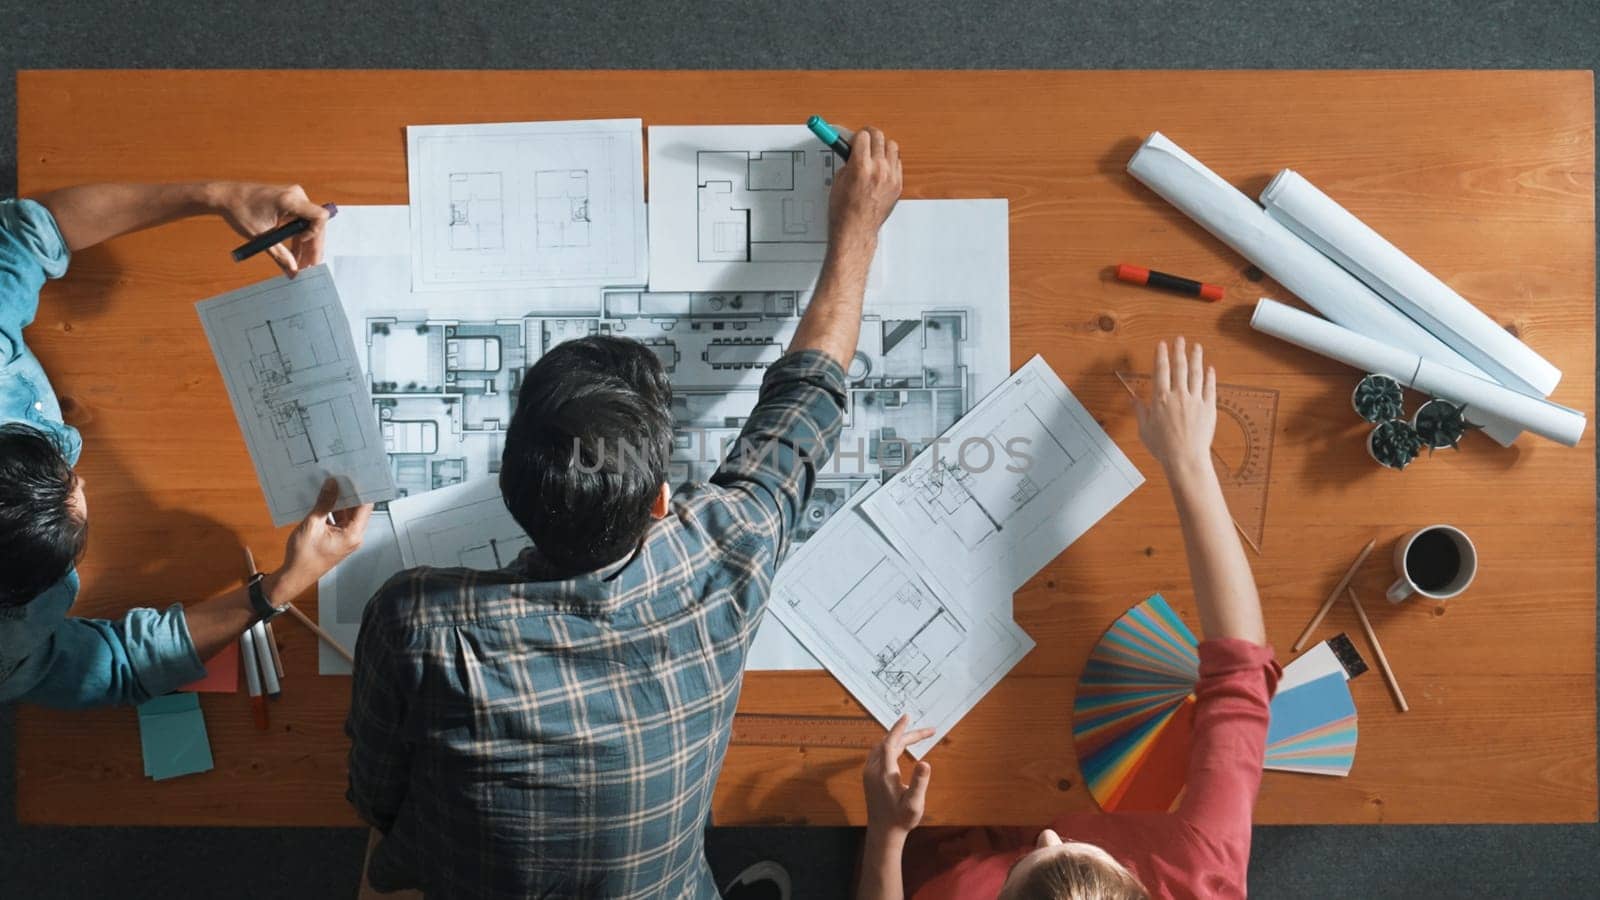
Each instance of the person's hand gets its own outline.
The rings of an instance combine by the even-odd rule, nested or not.
[[[314,508],[289,536],[283,566],[275,574],[277,582],[268,589],[275,603],[287,601],[307,589],[319,578],[360,547],[373,507],[371,503],[339,511],[333,510],[341,491],[338,482],[330,477],[323,483]],[[283,596],[279,596],[271,588],[279,588]]]
[[[224,182],[208,186],[213,208],[241,237],[252,238],[301,217],[311,222],[311,228],[265,251],[291,278],[303,268],[321,263],[329,211],[310,201],[300,185],[267,185],[236,182]]]
[[[1214,471],[1210,461],[1210,450],[1216,427],[1216,377],[1214,368],[1205,366],[1202,347],[1197,343],[1188,348],[1184,337],[1178,336],[1170,360],[1166,341],[1159,342],[1155,352],[1151,399],[1148,405],[1136,399],[1134,403],[1141,440],[1167,471]]]
[[[921,760],[915,765],[911,783],[907,785],[901,781],[898,759],[906,747],[933,736],[935,729],[927,728],[908,731],[909,716],[903,715],[879,745],[869,752],[863,775],[869,830],[903,836],[919,825],[923,814],[927,789],[931,778],[931,764]]]
[[[850,158],[837,172],[830,194],[829,207],[830,241],[872,239],[892,211],[901,193],[903,177],[898,143],[886,138],[880,130],[869,126],[853,134],[839,129],[851,146]]]

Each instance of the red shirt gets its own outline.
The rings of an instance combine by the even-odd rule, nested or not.
[[[1060,816],[1049,824],[1062,838],[1096,844],[1132,871],[1155,898],[1245,898],[1252,814],[1261,779],[1270,702],[1281,673],[1271,648],[1236,639],[1206,641],[1199,645],[1200,675],[1186,788],[1176,813],[1079,813]],[[1032,849],[1038,832],[1015,829],[968,829],[908,845],[906,860],[907,894],[915,900],[965,900],[996,897],[1012,864]]]

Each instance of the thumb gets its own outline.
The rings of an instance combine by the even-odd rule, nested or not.
[[[931,781],[931,764],[923,761],[917,763],[913,771],[912,780],[909,790],[910,798],[913,804],[918,808],[922,807],[928,787]]]
[[[333,512],[340,494],[340,488],[337,480],[331,476],[325,479],[320,489],[315,505],[306,518],[320,522]]]

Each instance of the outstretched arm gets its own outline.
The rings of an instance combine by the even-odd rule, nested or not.
[[[879,230],[895,206],[902,188],[902,169],[898,144],[869,126],[853,136],[851,159],[840,169],[830,193],[828,249],[813,297],[788,349],[790,353],[811,349],[821,350],[847,368],[857,348],[867,275],[877,246]]]
[[[1170,359],[1166,342],[1159,343],[1155,356],[1152,396],[1148,405],[1135,401],[1141,439],[1164,468],[1179,515],[1193,587],[1205,637],[1211,639],[1236,638],[1263,645],[1266,640],[1258,593],[1243,547],[1237,534],[1210,457],[1216,422],[1216,378],[1214,368],[1206,367],[1199,343],[1187,348],[1185,339],[1179,336]]]
[[[278,186],[231,182],[197,182],[178,184],[90,184],[59,189],[32,198],[49,209],[70,250],[77,251],[127,233],[142,230],[182,218],[208,214],[220,215],[241,237],[253,237],[297,218],[307,218],[313,226],[294,238],[267,251],[284,272],[293,276],[302,268],[320,262],[329,212],[309,200],[300,186]]]

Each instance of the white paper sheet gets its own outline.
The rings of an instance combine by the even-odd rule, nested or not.
[[[768,612],[782,620],[879,722],[889,727],[904,713],[910,713],[913,727],[935,728],[934,736],[908,749],[920,759],[1034,647],[1032,639],[1007,616],[993,612],[1008,605],[1008,595],[984,599],[969,596],[963,605],[920,577],[913,564],[901,556],[858,512],[876,489],[869,488],[790,557],[775,584]]]
[[[1351,273],[1492,378],[1519,392],[1545,397],[1555,389],[1562,372],[1471,303],[1295,171],[1284,168],[1265,188],[1260,199],[1268,214]]]
[[[650,287],[656,291],[807,290],[814,286],[828,243],[828,199],[835,172],[844,163],[803,125],[748,125],[744,126],[650,126],[649,132]],[[869,284],[880,284],[885,268],[880,258],[869,274]]]
[[[197,309],[276,526],[298,522],[313,508],[323,480],[332,475],[341,481],[338,508],[391,499],[395,495],[366,384],[334,281],[325,265],[303,270],[295,280],[282,276],[198,303]]]
[[[648,254],[643,186],[642,122],[638,119],[420,126],[407,127],[411,217],[413,283],[417,290],[576,285],[644,285],[647,281]]]
[[[361,547],[318,581],[318,624],[353,652],[356,648],[363,611],[379,589],[393,576],[405,568],[387,512],[376,512],[371,518]],[[352,665],[324,642],[319,641],[319,675],[350,675]]]
[[[1391,345],[1367,337],[1310,314],[1263,297],[1258,302],[1250,324],[1255,329],[1365,372],[1386,374],[1420,391],[1467,406],[1469,418],[1472,410],[1483,411],[1499,420],[1569,446],[1578,444],[1587,425],[1584,413],[1515,391],[1489,380],[1460,372]]]
[[[1131,174],[1333,322],[1367,337],[1378,339],[1463,372],[1484,378],[1484,372],[1266,213],[1266,211],[1158,131],[1145,141],[1126,166]],[[1506,422],[1479,417],[1473,420],[1485,426],[1485,434],[1506,446],[1515,440],[1518,429]]]
[[[506,508],[496,479],[480,479],[397,500],[391,503],[388,510],[402,561],[407,567],[466,568],[481,570],[496,570],[508,567],[524,549],[532,546],[532,542]]]
[[[1144,478],[1041,357],[1035,356],[862,506],[866,516],[948,596],[1008,597],[1143,483]]]

